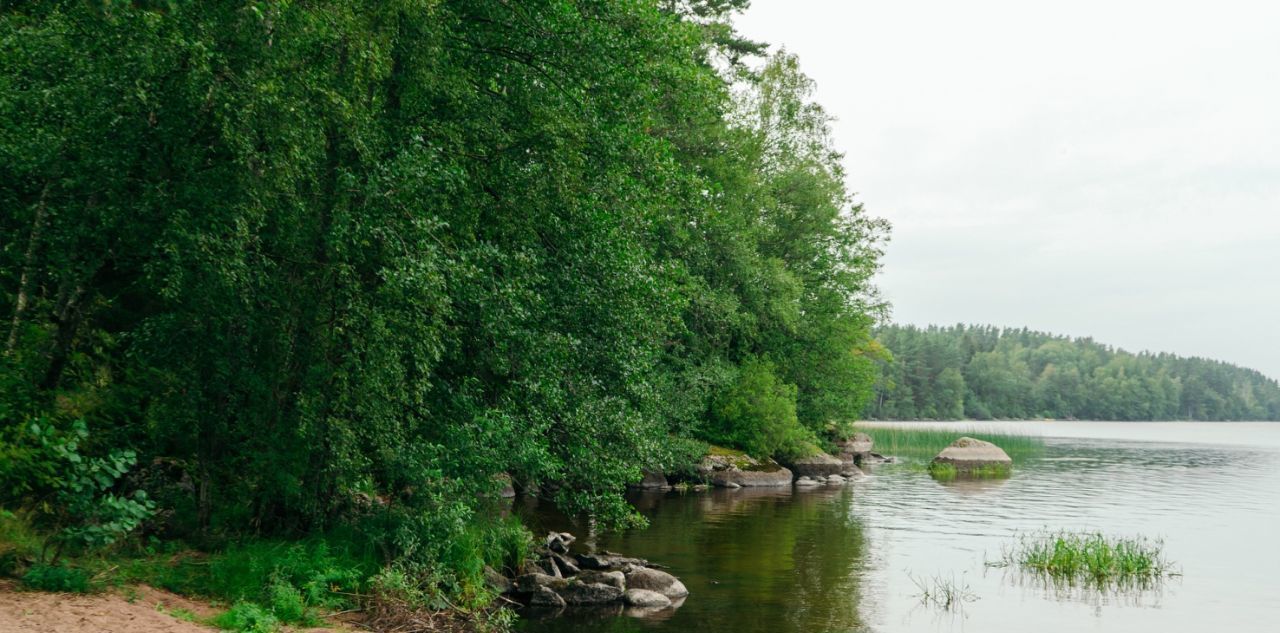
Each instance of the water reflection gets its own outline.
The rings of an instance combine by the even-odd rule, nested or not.
[[[640,630],[765,632],[792,631],[865,631],[858,609],[865,547],[862,524],[847,511],[854,492],[848,488],[825,488],[802,491],[783,489],[714,490],[696,493],[636,494],[630,499],[650,521],[649,529],[586,538],[587,545],[640,557],[665,565],[686,584],[691,593],[681,608],[654,613],[625,613],[643,618],[601,617],[602,613],[566,611],[563,617],[522,623],[525,631],[635,631]],[[533,504],[521,509],[539,528],[566,530],[586,535],[585,528],[547,506]]]
[[[586,529],[544,505],[518,503],[515,510],[543,528],[572,531],[588,545],[650,559],[668,566],[692,592],[681,608],[637,618],[588,611],[519,625],[525,631],[678,631],[752,633],[979,631],[986,633],[1160,630],[1169,633],[1209,630],[1259,631],[1259,623],[1280,619],[1280,596],[1273,576],[1280,563],[1273,532],[1280,521],[1280,425],[1029,423],[1046,438],[1043,456],[1019,460],[1009,479],[933,481],[918,462],[875,466],[871,476],[840,488],[714,491],[633,496],[632,501],[652,522],[647,530],[589,537]],[[1049,529],[1159,538],[1183,575],[1145,586],[1096,587],[987,567],[1017,535]],[[954,612],[921,606],[912,577],[962,578],[979,598]]]

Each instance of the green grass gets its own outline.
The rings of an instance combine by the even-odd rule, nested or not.
[[[1009,567],[1071,583],[1085,583],[1099,587],[1143,585],[1174,575],[1173,565],[1164,557],[1162,541],[1139,537],[1111,537],[1098,533],[1082,533],[1061,531],[1021,536],[1015,544],[1004,547],[1000,560],[988,562],[988,566]]]
[[[922,604],[947,611],[962,610],[965,603],[977,600],[978,596],[972,591],[967,583],[954,577],[948,579],[940,577],[927,578],[917,578],[908,574],[908,576],[921,592],[916,596]]]
[[[909,459],[931,459],[957,439],[966,436],[996,444],[1014,459],[1038,455],[1044,451],[1043,439],[1028,432],[1014,432],[1005,428],[985,427],[981,425],[968,425],[943,428],[883,423],[871,425],[857,425],[856,430],[868,434],[874,441],[873,451],[881,454]]]

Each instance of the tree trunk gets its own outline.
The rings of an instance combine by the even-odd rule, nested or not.
[[[47,197],[50,186],[46,184],[41,194],[36,210],[24,258],[10,331],[7,338],[5,354],[12,355],[16,347],[23,318],[30,302],[31,287],[34,282],[35,273],[34,269],[37,250],[47,219]]]

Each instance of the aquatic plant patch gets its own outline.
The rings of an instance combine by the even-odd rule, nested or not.
[[[1016,542],[1003,548],[1000,559],[986,563],[993,567],[1012,567],[1023,571],[1072,583],[1083,582],[1099,587],[1141,585],[1179,574],[1163,553],[1164,541],[1142,537],[1113,537],[1098,533],[1058,531],[1020,536]]]
[[[920,591],[916,596],[923,605],[947,611],[955,611],[962,610],[965,603],[975,601],[979,598],[967,583],[954,577],[948,578],[937,576],[930,578],[918,578],[909,574],[907,575]]]

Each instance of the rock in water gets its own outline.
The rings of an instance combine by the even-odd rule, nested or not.
[[[671,600],[666,596],[658,592],[646,589],[633,589],[626,590],[623,597],[624,601],[627,605],[636,607],[655,608],[664,608],[671,605]]]
[[[688,595],[688,589],[674,576],[662,571],[643,567],[639,567],[626,574],[626,586],[630,589],[644,589],[657,592],[669,598],[680,598]]]
[[[860,462],[862,457],[870,453],[873,449],[873,441],[871,437],[865,433],[857,432],[852,437],[838,443],[840,450],[840,456],[841,460],[847,463],[851,463]]]
[[[938,464],[948,464],[954,466],[958,472],[963,472],[977,468],[990,466],[1007,467],[1012,467],[1012,459],[1000,448],[992,443],[967,437],[962,437],[943,450],[934,458],[933,463]]]
[[[657,491],[665,491],[671,488],[667,479],[662,473],[658,472],[644,471],[642,481],[628,485],[634,489]]]
[[[616,587],[621,590],[626,588],[624,574],[620,571],[609,571],[605,572],[593,570],[584,570],[576,578],[583,582],[604,584]]]
[[[557,591],[567,604],[581,605],[602,604],[613,602],[623,595],[623,590],[615,586],[599,583],[582,582],[575,580]]]
[[[548,587],[542,586],[530,597],[529,604],[533,606],[559,608],[566,606],[566,600]]]
[[[601,554],[580,554],[573,556],[582,569],[603,570],[617,569],[630,565],[643,567],[649,564],[647,560],[622,556],[606,553]]]
[[[754,464],[744,468],[734,467],[723,470],[714,471],[710,478],[713,485],[720,487],[729,487],[733,485],[740,487],[778,487],[790,485],[794,474],[788,469],[774,463]]]
[[[843,460],[824,453],[794,459],[783,463],[797,476],[822,477],[839,473],[847,468]]]

